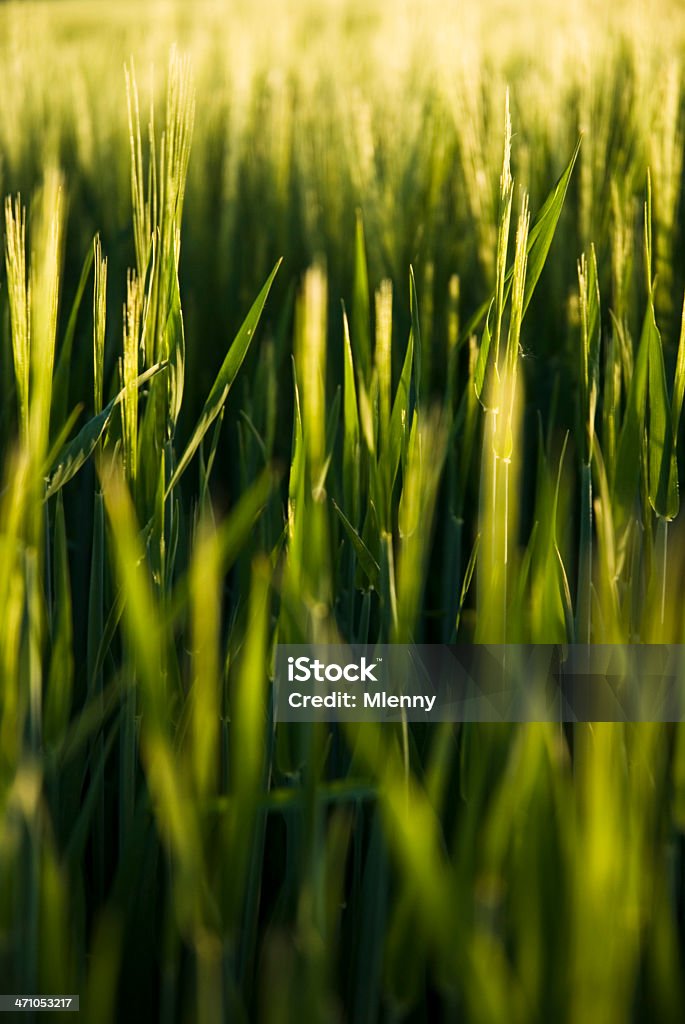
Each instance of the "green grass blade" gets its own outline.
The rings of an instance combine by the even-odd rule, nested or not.
[[[674,444],[677,445],[680,421],[685,390],[685,299],[684,297],[681,319],[681,327],[677,355],[671,413],[672,421]]]
[[[454,627],[454,636],[458,634],[462,614],[468,592],[470,588],[474,572],[476,567],[481,537],[479,532],[475,539],[463,578]]]
[[[59,496],[55,515],[53,564],[54,594],[54,620],[52,626],[52,649],[48,685],[45,701],[45,716],[44,733],[47,743],[59,741],[65,733],[68,723],[71,704],[74,671],[72,601],[67,545],[67,538],[63,502]]]
[[[352,312],[352,342],[355,361],[367,387],[370,379],[372,362],[370,320],[370,296],[364,232],[363,221],[361,210],[357,210],[355,233],[355,255]]]
[[[409,270],[410,292],[411,336],[413,352],[414,370],[413,374],[415,397],[415,404],[420,406],[421,396],[422,364],[422,345],[418,301],[414,271],[411,264]]]
[[[92,454],[106,430],[117,406],[125,397],[127,389],[123,388],[115,398],[111,400],[101,413],[88,421],[73,440],[63,449],[54,464],[47,483],[45,498],[50,498],[69,482],[81,468]],[[164,369],[167,364],[159,364],[147,370],[135,380],[133,386],[137,389]]]
[[[566,167],[539,212],[529,232],[527,249],[528,253],[528,262],[523,304],[523,313],[525,314],[545,264],[553,240],[564,204],[570,180],[580,149],[582,138],[579,138],[574,151]]]
[[[406,451],[411,420],[410,396],[412,376],[412,368],[415,372],[414,358],[415,354],[414,339],[414,327],[410,333],[402,371],[398,385],[392,409],[390,425],[387,463],[388,481],[388,494],[392,493],[402,453]]]
[[[485,321],[474,372],[474,385],[477,397],[480,399],[483,391],[488,363],[489,352],[492,338],[491,325],[491,316],[494,305],[494,299],[492,299],[486,312]]]
[[[44,462],[42,474],[45,477],[49,476],[51,469],[58,459],[78,421],[84,408],[83,404],[78,404],[71,412],[56,436]]]
[[[359,414],[355,382],[354,364],[347,316],[343,305],[344,380],[343,417],[343,498],[353,524],[358,524],[360,512],[360,433]]]
[[[256,523],[267,504],[278,482],[278,474],[270,468],[266,468],[249,489],[242,495],[229,515],[219,526],[217,532],[218,557],[222,572],[227,572],[246,546]]]
[[[656,321],[653,303],[650,298],[648,313],[649,330],[648,387],[649,412],[648,445],[648,471],[650,503],[657,515],[666,520],[674,519],[679,510],[678,474],[671,415],[661,337]]]
[[[352,524],[334,500],[332,500],[333,507],[341,522],[358,558],[359,564],[367,576],[369,583],[375,590],[379,588],[380,567],[364,542]]]
[[[391,408],[390,402],[392,367],[392,283],[384,279],[375,295],[376,327],[376,339],[374,355],[374,364],[378,386],[378,398],[379,453],[382,459],[388,450]]]
[[[583,414],[585,422],[584,459],[585,465],[590,465],[592,460],[592,447],[594,436],[594,425],[599,383],[600,339],[600,294],[596,252],[594,244],[591,248],[589,262],[582,256],[578,267],[581,319],[581,385],[583,400]]]
[[[166,489],[165,498],[174,489],[191,460],[207,431],[218,415],[223,406],[252,341],[275,276],[281,264],[280,259],[272,271],[244,321],[226,356],[213,385],[192,435]]]
[[[183,401],[186,356],[185,349],[185,337],[183,317],[181,306],[178,272],[174,262],[170,260],[169,272],[171,277],[171,301],[165,331],[166,336],[165,345],[165,351],[169,353],[169,372],[168,377],[169,399],[169,415],[171,423],[171,436],[173,437]]]
[[[616,529],[619,534],[628,519],[636,494],[640,470],[640,461],[639,454],[642,450],[646,408],[648,378],[650,321],[651,314],[649,309],[645,315],[641,338],[627,397],[627,402],[620,434],[616,459],[613,493],[613,504],[616,521]]]
[[[59,429],[65,420],[67,415],[70,376],[73,372],[72,359],[72,350],[78,317],[86,285],[94,262],[94,245],[91,244],[86,254],[70,313],[55,369],[51,413],[52,429]]]

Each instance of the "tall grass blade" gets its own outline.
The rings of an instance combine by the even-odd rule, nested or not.
[[[208,396],[198,422],[165,490],[165,498],[171,493],[177,484],[191,460],[207,431],[222,409],[232,385],[243,362],[252,341],[272,284],[281,262],[279,259],[249,312],[229,349]]]

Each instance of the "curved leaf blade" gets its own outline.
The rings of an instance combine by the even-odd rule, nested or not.
[[[122,400],[127,391],[124,387],[108,404],[101,412],[86,423],[73,440],[64,447],[54,464],[48,479],[45,494],[45,501],[53,496],[73,478],[92,454],[107,428],[116,407]],[[133,386],[138,388],[167,367],[167,363],[159,363],[147,370],[136,379]]]
[[[222,409],[232,385],[246,356],[253,338],[274,279],[282,261],[279,259],[247,315],[227,354],[211,389],[193,433],[165,491],[165,499],[177,484],[199,446],[207,431]]]

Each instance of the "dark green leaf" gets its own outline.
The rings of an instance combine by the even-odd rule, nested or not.
[[[165,497],[173,490],[192,458],[207,431],[220,412],[251,344],[272,284],[281,262],[279,259],[244,321],[226,356],[212,387],[194,431],[166,489]]]

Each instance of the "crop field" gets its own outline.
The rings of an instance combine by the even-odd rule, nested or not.
[[[81,1019],[98,1024],[139,1021],[251,1024],[616,1024],[681,1021],[685,1012],[685,725],[678,723],[290,723],[273,719],[275,644],[685,644],[682,409],[685,392],[685,12],[669,0],[602,5],[585,2],[315,0],[192,2],[61,0],[0,4],[0,866],[0,995],[79,995]]]

